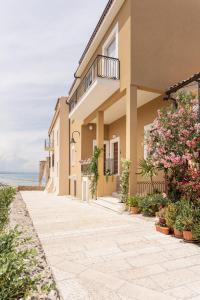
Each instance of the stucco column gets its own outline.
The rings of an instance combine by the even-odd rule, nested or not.
[[[104,176],[104,155],[103,151],[104,145],[104,112],[100,111],[98,112],[97,113],[97,118],[96,131],[96,135],[97,147],[101,149],[102,149],[99,159],[98,164],[99,179],[98,183],[97,192],[97,196],[99,197],[103,196],[103,192]]]
[[[69,144],[70,140],[69,131],[69,107],[66,103],[67,98],[65,97],[61,97],[59,102],[60,106],[60,125],[59,131],[60,129],[59,138],[59,195],[68,195],[69,193]]]
[[[137,193],[137,174],[136,176],[137,168],[137,88],[133,86],[131,86],[127,88],[126,101],[126,159],[128,159],[131,161],[130,180],[130,187],[129,189],[130,195]]]

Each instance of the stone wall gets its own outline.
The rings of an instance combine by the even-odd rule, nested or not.
[[[44,191],[45,187],[41,186],[18,186],[17,189],[17,191]]]

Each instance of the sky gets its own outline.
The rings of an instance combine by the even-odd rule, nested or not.
[[[0,0],[0,172],[4,171],[27,172],[38,171],[39,160],[44,159],[46,155],[44,151],[44,140],[47,135],[49,125],[53,114],[56,101],[59,96],[66,96],[73,81],[73,75],[76,69],[81,55],[108,0],[5,0]]]

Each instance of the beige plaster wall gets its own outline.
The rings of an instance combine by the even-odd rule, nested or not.
[[[67,104],[66,105],[66,100],[67,98],[63,97],[65,98],[60,99],[60,122],[59,143],[59,154],[60,158],[59,163],[59,195],[68,195],[69,193],[69,140],[69,118],[68,120],[69,112],[69,108]]]
[[[199,37],[200,19],[200,4],[199,0],[172,0],[168,1],[158,0],[132,0],[132,44],[133,48],[132,57],[132,83],[156,89],[165,90],[167,87],[187,78],[193,74],[199,72],[200,68],[200,62],[199,58],[200,48]]]
[[[75,146],[75,150],[76,156],[75,164],[73,165],[70,163],[70,195],[75,196],[74,181],[75,179],[76,181],[76,188],[77,194],[76,192],[76,197],[81,198],[81,191],[82,187],[81,182],[81,166],[80,162],[81,158],[81,150],[82,130],[82,125],[80,121],[74,120],[75,121],[70,121],[70,139],[71,139],[73,131],[77,130],[78,131],[80,132],[80,138],[77,133],[74,136],[76,142]],[[72,146],[70,144],[70,160],[71,162],[71,148]]]
[[[55,192],[53,193],[58,194],[59,192],[59,170],[60,152],[59,143],[57,143],[57,133],[61,132],[60,131],[60,117],[58,116],[55,122],[52,130],[50,136],[50,138],[53,142],[54,140],[54,152],[53,152],[51,152],[51,161],[50,176],[50,180],[52,180],[52,192]],[[54,153],[54,167],[52,167],[52,157],[53,153]]]
[[[57,102],[54,115],[52,121],[49,134],[50,134],[50,138],[54,143],[54,151],[55,152],[50,152],[51,160],[50,176],[49,181],[52,181],[50,192],[54,192],[57,195],[67,195],[69,192],[69,131],[68,110],[68,106],[66,103],[67,97],[60,97]],[[54,153],[54,167],[52,167],[52,154]]]

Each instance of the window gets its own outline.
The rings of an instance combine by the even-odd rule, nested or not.
[[[74,197],[78,196],[77,195],[77,182],[78,181],[74,180]]]
[[[118,22],[108,37],[102,48],[102,54],[106,56],[117,58],[118,58]]]
[[[148,137],[150,133],[150,131],[152,127],[153,124],[151,123],[145,126],[144,127],[144,159],[146,159],[148,155],[148,149],[147,145],[146,140]]]
[[[85,78],[85,86],[86,90],[89,88],[93,81],[93,70],[91,67],[87,74]]]
[[[51,163],[52,161],[52,168],[54,168],[54,152],[52,155]]]
[[[106,50],[106,56],[111,57],[112,57],[116,58],[117,54],[116,43],[116,37],[113,38],[113,39],[107,47]]]
[[[51,156],[49,156],[48,160],[49,170],[51,167]]]
[[[113,139],[110,142],[110,156],[112,163],[112,172],[114,175],[118,175],[120,172],[120,138],[118,137]]]

